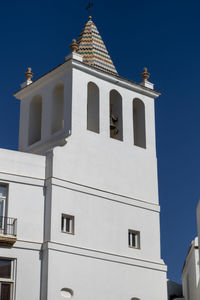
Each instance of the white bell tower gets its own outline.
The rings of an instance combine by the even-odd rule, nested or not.
[[[148,300],[167,300],[166,273],[166,266],[161,258],[160,249],[160,225],[159,221],[160,211],[158,196],[157,167],[155,135],[154,101],[161,94],[153,89],[153,84],[148,81],[149,75],[146,68],[142,75],[143,81],[139,84],[128,80],[119,76],[97,29],[90,16],[77,42],[73,40],[71,47],[72,53],[66,57],[65,62],[32,83],[31,70],[28,71],[27,83],[15,96],[21,101],[19,150],[46,155],[45,227],[42,262],[42,300],[53,300],[73,297],[74,300],[129,300],[133,299]]]

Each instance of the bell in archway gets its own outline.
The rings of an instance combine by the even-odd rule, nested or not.
[[[116,121],[114,120],[113,115],[110,115],[110,130],[113,130],[117,128],[115,124]]]
[[[118,117],[113,114],[112,113],[112,108],[111,106],[110,113],[110,130],[112,134],[113,135],[117,135],[118,131],[117,125],[118,119]]]

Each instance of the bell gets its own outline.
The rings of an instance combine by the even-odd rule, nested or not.
[[[110,126],[111,136],[113,136],[117,135],[118,131],[118,129],[115,123],[117,123],[118,119],[118,117],[113,114],[112,111],[112,104],[110,104]]]
[[[113,135],[117,135],[118,131],[118,129],[115,123],[117,123],[118,119],[119,118],[114,115],[112,113],[110,116],[110,129],[113,134]]]
[[[111,114],[110,119],[110,130],[112,130],[116,129],[116,125],[115,125]]]

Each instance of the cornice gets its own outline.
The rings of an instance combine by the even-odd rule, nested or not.
[[[167,267],[164,263],[162,259],[158,261],[142,259],[142,258],[131,257],[126,255],[122,255],[118,254],[90,248],[81,247],[73,245],[59,243],[54,241],[46,241],[43,245],[43,250],[47,250],[56,251],[64,253],[68,253],[72,255],[78,255],[90,258],[91,259],[96,259],[113,263],[118,263],[126,265],[139,267],[141,268],[154,270],[166,273],[167,271]]]
[[[20,100],[22,100],[28,95],[32,93],[40,87],[45,85],[49,82],[56,78],[58,76],[64,73],[70,69],[71,65],[70,60],[59,65],[53,69],[43,75],[30,84],[24,87],[15,93],[13,96]]]
[[[109,73],[99,70],[84,63],[76,60],[72,59],[72,67],[83,71],[87,73],[102,79],[110,82],[117,85],[139,93],[147,96],[152,98],[156,98],[161,95],[161,93],[157,91],[153,90],[133,81],[129,80],[118,75],[109,74]]]
[[[119,86],[136,92],[147,96],[154,99],[158,97],[161,93],[152,89],[145,87],[138,83],[129,80],[117,75],[110,74],[106,72],[97,69],[97,68],[89,66],[84,63],[72,58],[59,65],[30,84],[26,86],[14,94],[17,99],[22,100],[28,95],[32,93],[40,87],[43,86],[55,78],[59,75],[69,70],[74,68],[82,71],[94,76],[110,82]]]

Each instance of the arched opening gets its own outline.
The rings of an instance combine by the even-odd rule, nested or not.
[[[64,128],[64,84],[62,83],[58,83],[54,88],[53,92],[52,107],[51,126],[51,133],[53,134],[58,131],[59,131]]]
[[[41,140],[41,133],[42,115],[42,97],[39,95],[35,95],[37,96],[34,96],[30,104],[29,117],[29,133],[28,144],[31,145],[34,143],[35,143],[40,140]]]
[[[99,89],[96,84],[92,83],[94,82],[89,82],[88,84],[87,103],[87,130],[93,131],[94,132],[99,133]]]
[[[133,119],[134,137],[134,145],[144,148],[146,148],[146,138],[145,113],[145,108],[144,104],[141,100],[137,99],[134,99],[133,102]]]
[[[141,300],[138,298],[134,297],[132,298],[130,299],[132,300]]]
[[[123,141],[123,129],[122,110],[122,98],[120,94],[115,90],[112,90],[110,93],[110,137],[119,140]]]

